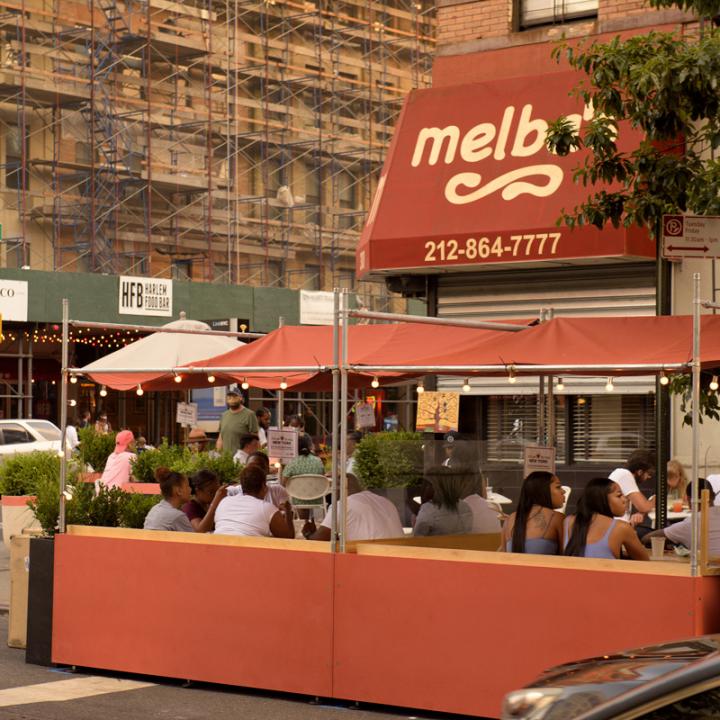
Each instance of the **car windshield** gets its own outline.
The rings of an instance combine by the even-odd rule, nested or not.
[[[59,441],[61,438],[61,430],[49,421],[35,420],[37,421],[27,421],[27,425],[40,434],[43,439],[51,441]]]

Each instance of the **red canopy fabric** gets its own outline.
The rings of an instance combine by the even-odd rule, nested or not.
[[[627,370],[627,365],[648,364],[659,366],[666,364],[689,363],[692,358],[692,316],[652,316],[648,317],[595,317],[555,318],[525,332],[514,334],[504,342],[501,351],[504,363],[515,365],[585,365],[589,369],[570,371],[564,370],[562,374],[590,374],[589,367],[601,365],[614,365],[613,374],[651,374],[648,370]],[[720,367],[720,316],[704,315],[701,319],[701,331],[700,346],[702,367]]]
[[[461,358],[466,362],[501,363],[500,355],[492,348],[499,347],[512,333],[508,331],[408,323],[353,325],[348,328],[348,363],[353,366],[368,365],[432,365],[446,357]],[[285,326],[252,343],[227,353],[190,364],[195,367],[228,367],[331,366],[334,362],[332,341],[334,329],[330,326]],[[332,381],[330,372],[304,373],[268,373],[249,370],[241,373],[223,372],[221,377],[232,377],[236,383],[246,379],[252,386],[276,390],[283,378],[293,390],[317,391],[330,390]],[[352,373],[348,379],[352,387],[367,386],[376,373]],[[384,373],[377,375],[382,382],[390,382],[411,376],[401,373]]]

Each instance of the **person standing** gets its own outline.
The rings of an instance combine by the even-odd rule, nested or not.
[[[270,427],[271,415],[270,409],[263,407],[256,410],[256,414],[258,425],[258,433],[260,444],[260,448],[263,449],[267,447],[267,431]]]
[[[226,393],[227,409],[220,418],[219,434],[216,444],[216,450],[223,452],[228,452],[233,456],[240,448],[240,439],[244,434],[258,434],[258,423],[255,413],[251,410],[244,407],[242,397],[237,391],[231,390]]]
[[[81,429],[87,428],[92,424],[91,421],[92,416],[90,410],[86,410],[82,412],[82,413],[77,427]]]

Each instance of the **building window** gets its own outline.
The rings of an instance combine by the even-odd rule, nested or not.
[[[147,255],[141,254],[127,255],[123,257],[123,271],[125,274],[137,276],[145,276],[149,273],[148,259]]]
[[[183,280],[187,281],[192,280],[192,260],[188,259],[177,259],[172,262],[171,271],[172,279],[177,280]]]
[[[524,447],[538,444],[538,407],[536,395],[509,395],[487,397],[487,442],[486,459],[490,462],[524,462]],[[557,454],[556,461],[560,465],[566,460],[564,451],[566,434],[564,409],[567,397],[555,395],[555,426]]]
[[[597,17],[598,7],[598,0],[563,0],[559,2],[552,0],[520,0],[519,9],[519,21],[520,29],[525,29],[542,25],[562,23],[573,20]]]
[[[7,268],[21,268],[30,264],[30,244],[20,241],[16,242],[9,239],[7,240],[6,263]]]
[[[655,436],[654,395],[621,395],[610,394],[604,395],[580,396],[573,398],[571,409],[573,461],[577,463],[591,462],[600,463],[624,463],[633,451],[640,448],[654,450],[655,446]]]

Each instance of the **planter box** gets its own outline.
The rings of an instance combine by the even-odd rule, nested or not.
[[[27,503],[35,497],[32,496],[3,496],[1,500],[1,505],[3,532],[3,541],[7,548],[10,549],[10,540],[13,536],[17,536],[21,535],[24,529],[41,530],[40,525]]]
[[[29,565],[29,557],[30,535],[16,535],[11,539],[10,548],[10,598],[8,632],[8,646],[22,649],[26,649],[27,627]]]
[[[47,537],[30,539],[27,623],[26,663],[48,666],[52,664],[53,599],[54,567],[54,539]]]

